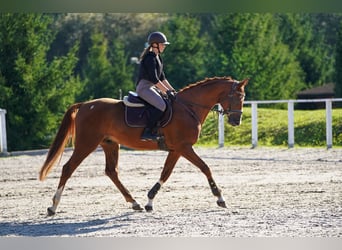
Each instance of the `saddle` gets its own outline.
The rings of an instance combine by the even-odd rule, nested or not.
[[[139,127],[143,128],[147,126],[147,122],[153,113],[153,109],[157,109],[151,105],[147,102],[140,98],[136,92],[130,91],[129,92],[128,96],[124,96],[123,101],[125,108],[125,120],[126,124],[130,127],[134,127],[138,128]],[[163,97],[167,107],[161,118],[157,123],[157,127],[165,127],[170,121],[172,117],[172,107],[171,103],[169,99],[165,97]]]

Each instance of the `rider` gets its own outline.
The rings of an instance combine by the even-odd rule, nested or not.
[[[158,89],[165,94],[168,91],[175,93],[174,89],[168,81],[165,76],[162,59],[160,55],[169,43],[165,35],[160,32],[152,32],[148,37],[148,47],[144,49],[140,57],[140,63],[136,91],[139,96],[144,100],[156,108],[151,115],[144,131],[141,137],[142,140],[155,140],[157,136],[153,130],[157,122],[161,117],[166,108],[166,104],[158,92]]]

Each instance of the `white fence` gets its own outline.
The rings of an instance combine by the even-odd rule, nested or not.
[[[326,145],[328,149],[333,147],[332,140],[332,102],[341,102],[342,98],[337,98],[333,99],[327,99],[289,100],[281,100],[259,101],[247,101],[243,103],[251,106],[251,110],[252,114],[251,113],[252,123],[252,148],[257,147],[258,143],[258,114],[257,112],[258,104],[268,104],[283,103],[287,103],[288,109],[288,147],[290,148],[294,147],[295,142],[294,133],[294,103],[306,103],[321,102],[325,102],[326,116]],[[218,127],[219,133],[219,147],[224,147],[224,122],[223,115],[219,115],[219,123]]]
[[[6,124],[6,110],[4,109],[0,109],[0,154],[6,154],[7,152],[7,141]]]
[[[258,143],[258,104],[268,104],[283,103],[287,103],[288,109],[288,147],[290,148],[294,147],[295,142],[294,133],[294,103],[300,103],[325,102],[326,116],[326,145],[328,149],[333,147],[332,140],[332,102],[341,102],[342,98],[337,98],[333,99],[320,99],[298,100],[281,100],[259,101],[247,101],[243,103],[247,105],[251,105],[252,115],[252,139],[251,143],[253,148],[257,147]],[[7,145],[6,122],[6,109],[0,109],[0,154],[7,154]],[[219,147],[224,147],[224,116],[219,114],[218,135]]]

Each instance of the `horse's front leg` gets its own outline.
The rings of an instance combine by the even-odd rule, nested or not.
[[[182,152],[182,156],[188,160],[200,169],[206,176],[209,183],[209,185],[214,196],[218,197],[217,204],[219,206],[225,208],[227,207],[223,196],[220,189],[217,186],[212,176],[211,170],[210,169],[206,163],[195,153],[191,145]]]
[[[163,184],[165,183],[171,174],[174,168],[174,167],[180,156],[180,154],[176,152],[172,151],[170,151],[164,164],[164,166],[159,180],[151,189],[148,193],[148,202],[145,207],[146,212],[147,211],[152,211],[153,209],[153,200]]]

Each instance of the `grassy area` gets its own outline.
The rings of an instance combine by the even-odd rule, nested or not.
[[[294,115],[295,137],[295,146],[311,147],[322,146],[326,145],[325,109],[321,110],[295,110]],[[288,123],[287,110],[280,109],[258,108],[258,146],[287,146],[288,134]],[[227,118],[225,116],[225,146],[233,145],[246,146],[251,146],[251,108],[245,106],[241,125],[237,127],[230,126],[227,122]],[[202,129],[202,133],[199,140],[198,145],[204,145],[211,146],[218,145],[218,115],[212,112],[208,117]],[[342,146],[342,109],[333,109],[332,113],[333,129],[333,147]]]

